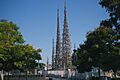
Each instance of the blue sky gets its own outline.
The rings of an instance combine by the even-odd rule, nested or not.
[[[51,63],[52,41],[53,36],[56,40],[56,26],[57,28],[56,14],[57,8],[61,9],[60,10],[60,25],[61,33],[62,35],[63,23],[63,16],[64,4],[64,0],[0,0],[0,19],[6,19],[15,23],[20,27],[20,31],[22,34],[26,42],[32,45],[36,48],[41,48],[42,50],[42,54],[41,52],[42,57],[42,61],[40,62],[46,62],[47,58],[48,56]],[[100,21],[105,19],[108,17],[107,13],[98,3],[99,0],[67,0],[67,15],[69,27],[69,29],[71,36],[71,46],[73,50],[74,43],[75,43],[77,47],[78,45],[84,42],[85,38],[87,32],[93,30],[99,26]]]

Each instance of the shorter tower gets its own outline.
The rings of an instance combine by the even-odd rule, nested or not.
[[[56,43],[56,49],[55,62],[55,69],[60,69],[60,58],[61,50],[60,37],[60,31],[59,18],[59,9],[57,9],[57,30]]]
[[[55,57],[54,54],[55,56],[54,51],[54,39],[52,39],[52,68],[54,71],[55,67]]]

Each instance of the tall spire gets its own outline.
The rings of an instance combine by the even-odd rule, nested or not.
[[[62,41],[62,56],[63,54],[62,61],[63,59],[62,63],[62,67],[65,69],[66,69],[70,68],[72,63],[71,62],[71,52],[70,39],[70,35],[68,27],[67,16],[66,2],[66,0],[64,2],[64,23],[63,28]]]
[[[61,51],[60,40],[60,29],[59,16],[59,9],[57,9],[57,34],[56,38],[57,36],[56,41],[56,53],[55,66],[57,69],[60,69],[60,55]]]
[[[66,4],[66,0],[64,0],[64,26],[65,24],[67,28],[68,27],[67,18],[67,11]]]
[[[55,62],[54,49],[54,37],[52,40],[52,69],[56,68],[55,67]]]

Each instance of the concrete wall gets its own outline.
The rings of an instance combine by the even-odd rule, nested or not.
[[[9,75],[9,78],[8,75],[5,75],[4,78],[4,80],[45,80],[45,76],[39,75],[27,75],[29,76],[23,75]]]
[[[67,69],[69,70],[57,70],[45,71],[39,71],[38,73],[45,75],[52,75],[64,77],[68,77],[68,78],[72,76],[75,76],[75,71],[73,70]]]

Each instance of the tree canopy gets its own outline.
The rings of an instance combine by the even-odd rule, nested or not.
[[[117,38],[115,39],[120,40],[120,0],[100,0],[99,4],[104,8],[105,8],[108,13],[110,18],[109,18],[105,20],[101,21],[101,25],[103,25],[107,27],[115,28],[116,32],[117,36],[116,34]]]
[[[104,58],[106,58],[105,56],[111,55],[115,50],[115,48],[113,44],[114,44],[114,30],[113,30],[110,28],[108,28],[103,26],[101,27],[100,27],[91,32],[88,32],[86,38],[86,42],[85,40],[84,44],[81,44],[79,49],[77,50],[78,60],[77,64],[76,65],[80,64],[79,65],[79,69],[80,67],[82,72],[86,71],[90,71],[92,68],[93,67],[99,67],[104,68],[106,67],[103,63]],[[116,55],[118,53],[117,51]],[[105,61],[107,61],[106,59]]]
[[[8,71],[12,70],[13,69],[23,69],[27,67],[28,68],[34,68],[37,62],[35,61],[37,60],[41,60],[41,56],[40,56],[39,52],[41,52],[41,49],[36,49],[32,47],[32,46],[28,44],[24,44],[25,41],[24,40],[22,35],[19,30],[18,26],[12,22],[10,22],[6,20],[1,20],[0,23],[0,70],[3,70],[1,69]]]
[[[103,7],[105,8],[109,15],[109,18],[105,20],[101,21],[100,27],[99,27],[93,31],[87,33],[86,38],[86,39],[83,44],[80,44],[80,46],[77,50],[77,54],[78,60],[74,63],[77,67],[79,71],[80,72],[84,72],[89,71],[94,67],[98,67],[102,69],[103,71],[107,71],[112,70],[115,72],[119,71],[120,69],[120,38],[120,0],[100,0],[99,4]]]

